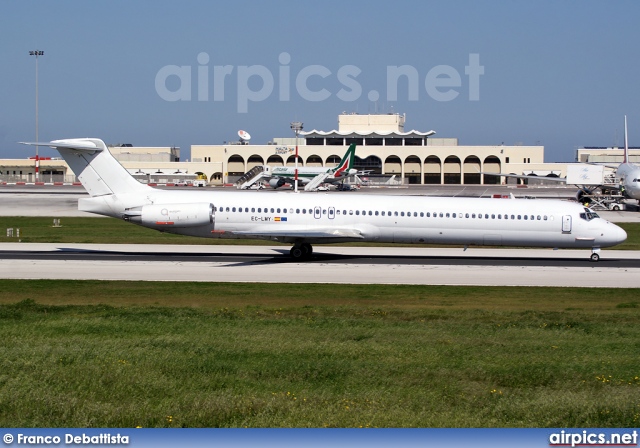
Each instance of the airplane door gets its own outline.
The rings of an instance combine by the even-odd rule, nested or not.
[[[333,207],[329,207],[328,211],[328,215],[329,219],[334,219],[335,215],[335,208]]]
[[[562,232],[565,233],[571,233],[572,227],[572,219],[571,215],[564,215],[562,219]]]
[[[321,217],[321,207],[316,206],[314,209],[314,218],[316,219],[320,219]]]

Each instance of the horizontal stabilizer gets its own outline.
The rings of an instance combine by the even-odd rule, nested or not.
[[[46,146],[58,149],[61,148],[74,150],[84,152],[90,152],[101,151],[102,149],[101,147],[92,141],[85,139],[67,139],[65,140],[59,140],[48,142],[19,142],[22,144],[33,146]]]

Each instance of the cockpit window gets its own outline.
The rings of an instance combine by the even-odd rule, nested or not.
[[[591,219],[599,218],[599,215],[596,213],[587,208],[585,208],[585,213],[581,213],[580,216],[580,218],[585,220],[588,221],[593,220]]]

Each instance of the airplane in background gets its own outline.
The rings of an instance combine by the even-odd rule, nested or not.
[[[531,175],[522,175],[495,173],[484,172],[480,174],[523,179],[534,179],[557,182],[575,184],[580,188],[576,197],[578,201],[588,200],[588,196],[598,189],[602,191],[611,190],[618,192],[626,199],[634,199],[638,201],[638,205],[640,205],[640,166],[629,162],[628,147],[627,124],[627,118],[625,115],[624,120],[624,149],[623,162],[617,165],[603,164],[594,164],[592,163],[584,165],[604,166],[615,169],[615,185],[609,185],[589,184],[585,182],[578,182],[579,179],[573,180],[568,177],[543,177]],[[597,182],[602,183],[603,175],[601,171],[600,178]],[[582,170],[586,172],[590,170],[585,166]],[[591,177],[596,179],[597,175]]]
[[[627,236],[624,230],[576,202],[552,200],[508,199],[380,195],[376,194],[346,195],[334,194],[306,195],[284,192],[267,195],[257,192],[222,191],[212,190],[176,191],[157,189],[138,182],[111,154],[102,139],[85,138],[26,144],[54,147],[58,150],[91,197],[79,199],[78,210],[121,219],[164,232],[208,238],[254,238],[293,244],[289,255],[298,261],[311,256],[314,244],[362,241],[456,245],[475,245],[566,248],[590,248],[592,261],[598,261],[600,248],[622,243]]]
[[[354,163],[356,144],[351,144],[338,165],[332,168],[322,167],[298,167],[298,179],[299,185],[304,185],[306,190],[310,190],[318,187],[323,183],[339,183],[356,174],[357,170],[353,168]],[[253,178],[253,182],[266,180],[269,186],[275,189],[282,187],[286,183],[293,184],[295,180],[295,167],[282,166],[274,167],[264,166],[260,174]],[[250,188],[249,182],[246,182],[244,188]]]
[[[626,198],[639,200],[637,201],[640,206],[640,165],[633,164],[629,162],[627,124],[627,118],[625,115],[624,126],[624,151],[623,162],[616,167],[615,177],[620,191]]]

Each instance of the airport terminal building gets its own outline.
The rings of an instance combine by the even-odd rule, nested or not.
[[[343,114],[338,116],[338,129],[329,131],[314,130],[301,132],[298,141],[299,166],[335,166],[352,143],[356,144],[356,169],[368,173],[370,178],[388,179],[393,176],[402,184],[489,184],[501,182],[498,177],[479,174],[483,172],[505,172],[517,174],[539,170],[557,176],[563,175],[563,167],[544,164],[544,146],[501,145],[485,146],[459,146],[457,138],[437,138],[434,131],[405,131],[405,116],[398,114]],[[274,139],[266,144],[256,145],[242,140],[221,145],[195,145],[191,147],[192,162],[205,164],[203,170],[213,182],[232,183],[246,172],[259,165],[282,166],[295,166],[296,139],[292,137]]]
[[[351,143],[357,144],[355,168],[365,173],[372,183],[392,181],[399,184],[495,184],[505,179],[480,173],[535,174],[542,178],[546,176],[561,177],[566,175],[566,164],[544,163],[544,146],[514,145],[464,146],[458,144],[458,138],[439,138],[433,130],[405,130],[405,114],[348,114],[339,114],[337,130],[301,130],[298,140],[298,166],[336,166]],[[248,139],[209,145],[191,145],[191,161],[180,161],[180,147],[137,147],[127,144],[109,145],[110,150],[126,169],[143,183],[176,183],[202,178],[212,185],[232,184],[245,173],[258,165],[295,166],[296,137],[279,137],[263,144],[253,144]],[[35,163],[33,159],[0,160],[0,182],[35,182]],[[40,159],[40,181],[47,183],[71,182],[74,176],[62,158]],[[578,151],[578,160],[588,156]]]

